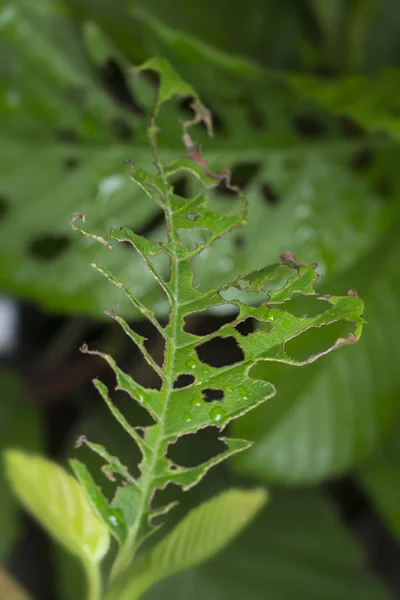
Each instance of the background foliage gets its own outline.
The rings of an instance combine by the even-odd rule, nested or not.
[[[233,182],[243,187],[249,200],[249,219],[244,231],[229,234],[196,259],[196,283],[201,290],[229,280],[250,269],[274,263],[281,252],[294,251],[301,262],[317,262],[324,277],[321,291],[342,294],[353,287],[365,301],[367,324],[360,342],[307,367],[273,366],[260,375],[275,383],[279,394],[235,425],[234,434],[256,440],[253,448],[207,478],[195,495],[189,492],[177,513],[239,478],[272,486],[271,500],[258,522],[210,564],[170,580],[148,595],[155,598],[198,593],[198,597],[227,598],[246,591],[254,597],[288,597],[302,585],[308,598],[321,598],[321,590],[332,590],[332,597],[390,597],[391,591],[360,567],[361,548],[387,586],[398,586],[390,566],[398,555],[393,540],[399,533],[399,453],[397,435],[399,388],[399,280],[400,102],[399,97],[400,7],[395,0],[324,1],[314,0],[252,0],[244,4],[216,0],[199,3],[74,0],[6,1],[0,9],[0,290],[21,302],[24,327],[18,352],[5,362],[14,371],[2,374],[0,444],[42,448],[58,458],[70,454],[75,431],[105,444],[134,468],[136,461],[129,443],[100,409],[86,383],[100,371],[99,362],[76,354],[80,341],[90,341],[115,355],[146,382],[147,372],[113,327],[103,321],[103,311],[115,307],[145,335],[138,316],[87,263],[99,262],[133,286],[162,319],[167,310],[154,282],[135,255],[122,243],[111,252],[72,231],[69,222],[74,212],[83,212],[98,235],[123,224],[158,241],[164,236],[159,211],[130,183],[125,159],[135,159],[144,169],[152,163],[144,132],[154,96],[154,81],[129,75],[128,67],[156,54],[167,57],[213,111],[216,134],[210,141],[202,130],[197,137],[212,170],[232,169]],[[40,569],[49,572],[45,546],[34,577],[25,566],[30,540],[44,544],[29,524],[24,545],[12,546],[17,536],[17,510],[1,478],[0,552],[9,569],[41,598]],[[183,152],[177,120],[191,115],[187,105],[170,106],[162,115],[160,142],[162,156],[167,159]],[[47,585],[67,600],[75,597],[71,559],[60,554]],[[201,434],[196,442],[177,444],[176,452],[194,466],[209,456],[218,443],[213,436]],[[292,347],[296,358],[317,351],[339,336],[329,329]],[[194,326],[202,332],[230,317],[225,313],[199,317]],[[220,210],[235,208],[235,199],[222,186],[212,198]],[[385,564],[377,564],[367,537],[372,528]],[[312,302],[292,305],[299,315],[317,310]],[[180,193],[191,192],[189,179],[175,181]],[[226,574],[231,565],[237,565],[235,583]],[[215,348],[211,354],[230,354],[231,348]],[[137,419],[137,408],[121,405]],[[81,449],[76,457],[93,462]],[[149,338],[155,353],[160,350],[155,339]],[[358,549],[350,535],[358,533]]]

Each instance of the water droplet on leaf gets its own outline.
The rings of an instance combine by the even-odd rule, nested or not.
[[[199,398],[193,398],[191,401],[191,406],[193,407],[197,407],[201,406],[202,402],[203,401]]]
[[[245,400],[249,399],[248,398],[248,392],[246,387],[242,386],[239,389],[239,393],[240,399]]]
[[[188,413],[186,413],[182,415],[182,420],[187,423],[191,422],[192,418],[190,414]]]
[[[187,361],[185,364],[186,367],[191,370],[195,370],[197,366],[197,363],[193,360],[189,360],[191,361]]]
[[[225,416],[226,418],[226,414],[224,410],[218,407],[214,407],[210,412],[209,414],[212,419],[217,422],[221,421]]]

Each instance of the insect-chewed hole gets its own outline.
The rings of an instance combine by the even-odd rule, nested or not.
[[[112,119],[111,124],[110,124],[113,135],[119,140],[124,142],[132,139],[133,133],[133,129],[129,122],[123,118],[119,117]]]
[[[28,251],[32,257],[41,260],[52,260],[59,257],[70,247],[71,243],[70,238],[64,235],[48,235],[46,236],[41,236],[36,238],[30,243]]]
[[[179,438],[175,443],[170,445],[168,449],[168,457],[176,463],[185,467],[193,467],[205,462],[214,456],[226,450],[226,445],[218,439],[220,435],[219,431],[212,427],[198,430],[195,434],[190,434]]]
[[[381,178],[376,182],[375,186],[374,186],[377,193],[381,198],[385,200],[389,198],[393,195],[394,189],[393,181],[387,178]]]
[[[80,159],[74,156],[67,156],[63,161],[63,166],[66,170],[71,171],[75,169],[79,166],[80,162]]]
[[[341,115],[338,120],[339,127],[344,136],[352,138],[361,136],[365,134],[365,132],[361,126],[356,123],[356,122],[345,115]]]
[[[224,397],[224,393],[222,389],[221,389],[206,388],[202,390],[202,395],[203,397],[206,402],[218,401],[222,401]]]
[[[179,229],[177,233],[181,242],[180,246],[185,249],[190,250],[194,250],[198,246],[204,244],[210,236],[211,232],[205,228],[194,228],[192,229]]]
[[[173,193],[181,198],[188,198],[190,194],[189,191],[189,180],[187,176],[182,176],[174,178],[171,182],[173,189]]]
[[[114,58],[110,58],[99,67],[99,72],[105,86],[109,92],[120,105],[134,113],[141,115],[145,112],[134,97],[132,91],[127,83],[124,70]]]
[[[256,330],[256,326],[257,320],[252,317],[247,317],[242,321],[235,325],[235,329],[244,337],[245,337]]]
[[[173,384],[174,389],[181,389],[187,387],[191,385],[195,382],[195,378],[192,374],[181,373],[175,380]]]
[[[364,172],[369,170],[373,166],[376,157],[376,153],[374,149],[367,147],[365,147],[355,153],[352,158],[350,162],[351,168],[356,172]]]
[[[340,339],[346,339],[354,331],[354,324],[346,321],[340,321],[319,327],[313,327],[291,339],[285,345],[285,350],[289,356],[298,361],[306,361],[312,356],[317,355],[331,348]]]
[[[318,117],[315,115],[303,114],[296,116],[293,120],[293,126],[295,131],[300,137],[308,139],[316,139],[324,137],[327,133],[327,129],[325,123]]]
[[[280,202],[280,198],[276,190],[272,185],[271,183],[265,182],[261,185],[261,190],[262,196],[265,201],[268,205],[276,205]]]
[[[231,185],[239,187],[241,189],[245,189],[255,178],[260,170],[261,164],[257,162],[241,163],[234,166],[231,171]],[[225,185],[227,184],[223,180],[216,189],[216,193],[220,196],[236,196],[236,192]]]
[[[243,250],[246,246],[246,238],[242,235],[236,235],[233,239],[233,244],[236,250]]]
[[[239,312],[239,308],[235,305],[231,304],[224,304],[220,305],[215,305],[209,308],[217,310],[223,308],[226,313],[220,316],[211,315],[208,311],[197,311],[185,316],[184,325],[184,331],[201,336],[216,332],[220,327],[234,320]]]
[[[60,128],[56,130],[55,134],[58,139],[63,142],[68,143],[74,143],[79,142],[80,138],[80,137],[77,131],[71,128]]]
[[[6,217],[9,212],[10,208],[10,202],[4,195],[0,194],[0,222]]]
[[[227,301],[238,300],[244,304],[248,306],[258,306],[264,303],[268,299],[268,295],[266,293],[254,291],[248,291],[245,289],[239,289],[235,287],[230,287],[220,292],[220,296]],[[247,281],[244,279],[242,280],[245,286]]]
[[[200,360],[210,366],[220,368],[240,362],[244,359],[244,354],[237,341],[232,335],[226,338],[216,337],[196,347],[197,354]]]
[[[322,314],[332,306],[325,300],[319,299],[315,296],[308,296],[299,293],[295,293],[290,300],[275,306],[281,310],[287,311],[297,317],[314,317]]]

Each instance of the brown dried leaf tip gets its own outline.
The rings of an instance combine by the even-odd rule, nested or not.
[[[296,257],[294,253],[289,251],[286,251],[280,255],[280,262],[286,264],[297,266],[298,262]]]

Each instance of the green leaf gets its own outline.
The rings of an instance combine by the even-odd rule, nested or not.
[[[188,157],[168,163],[162,162],[158,154],[157,139],[158,128],[154,117],[148,130],[156,168],[152,174],[133,164],[130,175],[142,189],[164,212],[168,235],[166,241],[149,243],[125,228],[111,230],[106,239],[85,229],[80,230],[87,237],[108,246],[113,241],[129,243],[147,266],[169,305],[169,319],[164,327],[151,308],[139,299],[132,288],[98,263],[91,266],[120,290],[151,324],[165,345],[163,368],[155,368],[161,383],[160,389],[145,388],[119,368],[111,356],[84,348],[84,352],[101,355],[116,373],[117,389],[126,393],[148,411],[153,424],[138,428],[129,424],[110,399],[107,387],[95,379],[95,385],[117,420],[136,443],[141,452],[140,475],[135,481],[117,491],[111,506],[121,509],[129,526],[129,536],[121,548],[111,576],[116,579],[127,569],[138,546],[152,530],[152,518],[169,510],[172,505],[158,506],[155,514],[151,503],[154,493],[172,482],[186,490],[198,483],[212,466],[248,447],[248,441],[222,438],[227,450],[197,466],[184,467],[167,456],[169,448],[178,438],[208,426],[214,426],[222,430],[230,421],[244,414],[274,395],[275,389],[271,383],[252,376],[251,369],[260,362],[278,362],[299,365],[311,363],[324,354],[357,340],[361,332],[363,303],[356,295],[318,297],[313,286],[319,277],[314,266],[300,265],[292,253],[282,255],[280,263],[240,275],[214,289],[203,291],[193,284],[192,261],[221,236],[245,223],[246,201],[242,194],[228,183],[229,189],[239,195],[235,213],[213,209],[204,193],[205,189],[229,176],[227,172],[212,173],[191,137],[190,126],[202,122],[210,129],[209,112],[194,95],[194,119],[183,123],[183,138]],[[341,322],[348,327],[345,336],[338,336],[318,351],[300,358],[293,357],[286,349],[286,343],[310,330],[316,330]],[[195,94],[176,74],[170,82],[170,68],[164,61],[154,60],[139,69],[150,68],[158,72],[161,81],[154,114],[158,115],[164,102],[176,95]],[[232,320],[213,332],[202,336],[188,331],[188,318],[203,310],[216,307],[232,312]],[[216,338],[229,339],[236,344],[241,358],[232,364],[212,365],[202,360],[201,347]],[[188,199],[177,196],[171,183],[181,173],[190,175],[197,180],[198,194]],[[300,316],[289,309],[292,297],[313,298],[322,309],[312,316]],[[250,317],[256,330],[248,336],[241,335],[236,327]],[[131,332],[126,322],[116,319],[142,351],[144,341]],[[169,274],[165,274],[156,261],[160,254],[169,261]],[[193,381],[183,388],[175,385],[181,375],[190,375]],[[221,394],[221,400],[206,401],[208,392]],[[144,357],[150,365],[152,358],[144,351]],[[93,496],[93,485],[89,482],[88,493]],[[106,454],[107,463],[116,462]]]
[[[173,574],[197,565],[213,556],[223,548],[242,531],[260,510],[265,503],[267,498],[265,491],[261,489],[248,491],[231,489],[191,510],[169,534],[150,551],[140,557],[126,585],[115,594],[111,591],[110,598],[117,597],[121,600],[133,600],[142,596],[143,592],[160,580]]]
[[[392,432],[389,437],[376,452],[361,465],[357,472],[359,480],[371,498],[383,518],[395,536],[400,539],[400,442],[398,434],[398,420],[397,418]]]
[[[35,407],[32,399],[16,374],[5,370],[0,370],[0,454],[2,455],[6,448],[14,444],[31,451],[40,451],[42,447],[42,436],[41,425],[38,412]],[[18,534],[19,528],[19,515],[14,496],[11,491],[4,470],[2,458],[0,464],[0,561],[5,559]]]
[[[400,141],[400,120],[398,113],[400,105],[399,94],[400,89],[398,69],[388,67],[380,72],[373,78],[362,75],[350,75],[331,82],[310,76],[300,76],[294,75],[288,78],[298,94],[313,100],[324,108],[332,112],[349,116],[357,123],[369,130],[388,133],[395,141]]]
[[[74,213],[84,213],[96,234],[106,231],[109,226],[131,226],[136,233],[150,225],[152,240],[163,237],[162,226],[152,226],[162,214],[128,179],[124,160],[133,158],[144,171],[150,169],[153,159],[146,140],[147,117],[117,106],[100,86],[90,65],[115,55],[125,72],[127,61],[93,26],[85,48],[76,27],[60,9],[56,0],[43,0],[40,4],[23,1],[5,12],[1,30],[5,69],[0,74],[0,125],[4,134],[0,152],[0,193],[3,217],[0,226],[0,287],[9,293],[29,298],[57,311],[87,313],[100,317],[103,310],[110,310],[120,301],[119,313],[126,317],[137,316],[137,309],[86,267],[88,263],[100,263],[119,279],[129,279],[138,299],[144,300],[159,315],[166,315],[168,307],[160,291],[139,257],[133,256],[126,245],[117,245],[111,253],[104,247],[74,235],[68,224]],[[151,47],[179,67],[179,73],[206,97],[221,123],[219,135],[210,141],[204,131],[195,136],[206,153],[210,171],[219,172],[227,167],[233,170],[234,180],[246,187],[249,204],[249,222],[239,236],[233,230],[195,261],[196,278],[200,286],[215,286],[253,268],[260,268],[290,248],[305,262],[320,261],[321,269],[331,275],[352,264],[386,229],[399,203],[381,202],[382,181],[386,198],[396,198],[400,183],[397,152],[388,141],[366,136],[346,138],[341,132],[336,118],[302,100],[287,82],[268,73],[248,61],[230,56],[142,14],[123,22],[125,40],[126,23],[139,22]],[[181,134],[178,123],[185,114],[179,102],[164,107],[160,117],[159,151],[166,162],[182,154]],[[127,85],[136,103],[146,112],[153,103],[155,90],[147,80],[126,73]],[[353,169],[354,159],[366,145],[377,151],[376,166],[364,173]],[[317,121],[317,137],[298,130],[298,119]],[[231,196],[216,195],[221,211],[235,204]],[[106,6],[104,24],[115,18]],[[187,177],[189,195],[195,193],[192,181]],[[22,87],[15,89],[16,76]],[[127,139],[118,133],[122,127]]]
[[[398,409],[400,384],[397,349],[398,345],[400,287],[397,275],[400,252],[399,238],[395,227],[393,235],[388,237],[380,246],[372,249],[368,257],[336,282],[331,282],[330,287],[342,290],[353,285],[365,300],[365,316],[367,323],[359,344],[335,354],[314,365],[308,366],[295,375],[292,368],[284,369],[279,372],[266,368],[258,370],[258,377],[271,377],[279,390],[276,398],[240,421],[236,426],[235,433],[257,441],[254,446],[234,462],[241,472],[258,476],[265,481],[278,481],[288,483],[312,482],[344,473],[367,458],[386,436]]]
[[[88,576],[89,584],[89,600],[96,600],[99,596],[100,583],[98,565],[108,550],[110,541],[108,531],[98,518],[91,506],[81,485],[63,469],[51,461],[38,456],[31,456],[16,450],[9,450],[6,454],[6,462],[8,475],[15,493],[22,504],[57,541],[64,547],[82,560]]]
[[[249,527],[226,549],[204,565],[164,581],[144,596],[144,600],[159,600],[169,598],[190,598],[194,600],[239,600],[248,597],[254,600],[264,600],[268,598],[311,600],[338,600],[379,600],[391,597],[380,583],[367,574],[363,564],[364,560],[360,549],[341,524],[330,503],[319,492],[307,491],[273,491],[269,504]]]

